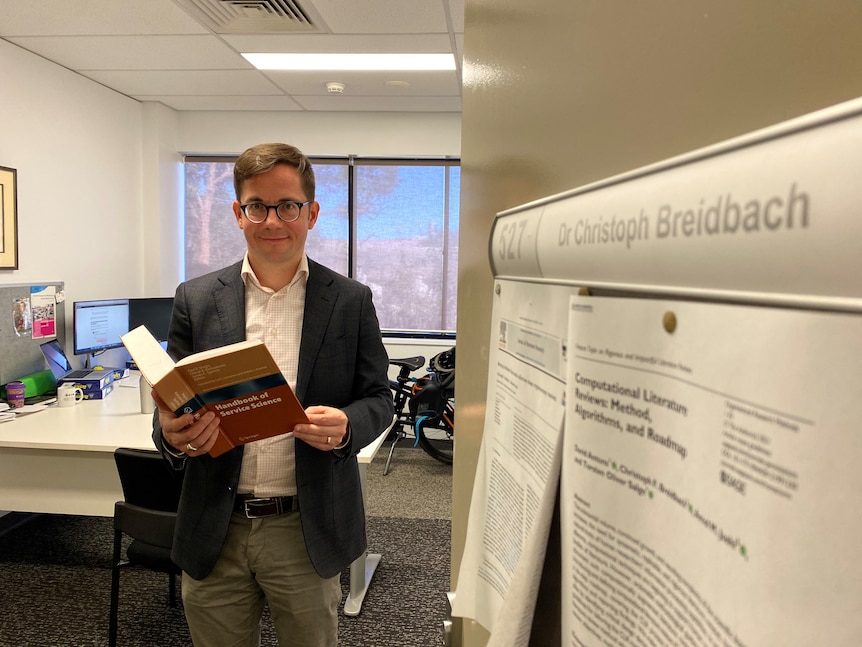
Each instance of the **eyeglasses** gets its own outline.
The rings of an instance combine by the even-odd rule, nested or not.
[[[270,209],[274,209],[278,218],[284,222],[289,223],[298,219],[303,206],[311,203],[312,201],[301,202],[286,200],[274,205],[267,205],[262,202],[252,202],[239,205],[247,219],[251,222],[257,224],[264,222],[268,216]]]

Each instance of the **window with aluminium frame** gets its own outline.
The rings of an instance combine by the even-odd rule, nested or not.
[[[452,158],[369,158],[347,157],[310,157],[315,169],[320,216],[306,243],[309,257],[343,274],[363,282],[372,289],[380,323],[386,335],[407,337],[454,338],[457,292],[458,235],[460,203],[460,160]],[[245,240],[236,225],[231,206],[234,199],[232,171],[235,157],[211,156],[186,156],[185,165],[184,270],[188,279],[239,261],[245,250]]]

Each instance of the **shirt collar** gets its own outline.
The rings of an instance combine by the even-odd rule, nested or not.
[[[246,288],[249,284],[249,280],[260,289],[267,289],[261,285],[254,272],[250,264],[248,257],[248,252],[246,252],[243,259],[241,270],[241,277]],[[309,269],[307,254],[303,253],[300,263],[294,276],[286,287],[288,287],[300,280],[307,280]]]

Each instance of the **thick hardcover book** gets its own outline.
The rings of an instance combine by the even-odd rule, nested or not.
[[[209,454],[216,457],[239,445],[291,432],[296,424],[309,422],[304,410],[263,342],[256,340],[245,341],[194,354],[174,363],[161,346],[143,325],[120,337],[144,378],[176,414],[192,413],[196,419],[211,409],[220,417],[220,435]]]

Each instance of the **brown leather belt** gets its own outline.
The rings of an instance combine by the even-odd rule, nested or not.
[[[257,518],[278,515],[299,510],[297,497],[290,496],[263,498],[250,495],[238,495],[235,500],[234,511],[248,518]]]

